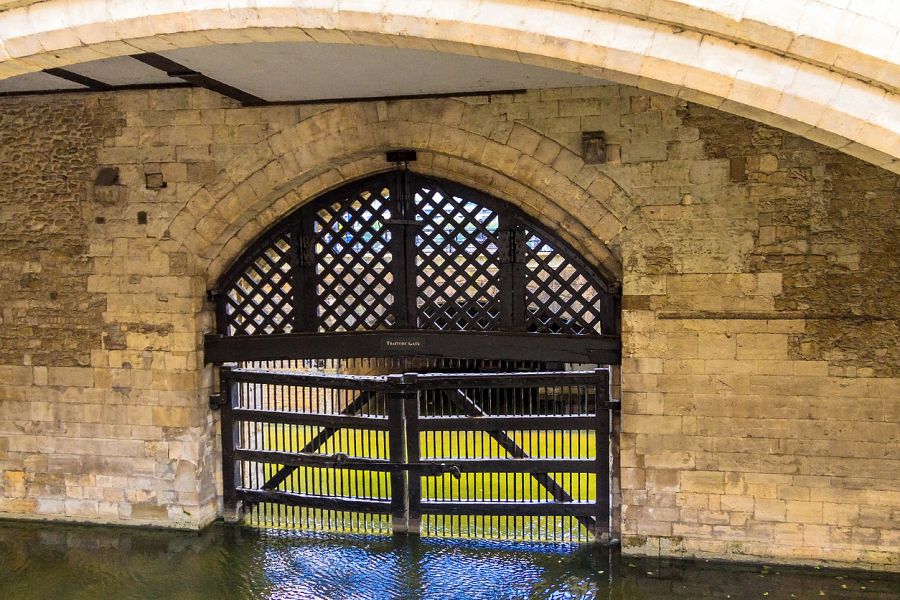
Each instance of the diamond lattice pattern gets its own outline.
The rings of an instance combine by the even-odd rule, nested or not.
[[[245,335],[283,333],[290,333],[292,329],[292,320],[293,302],[291,284],[291,267],[288,257],[292,244],[292,237],[289,232],[278,237],[251,262],[224,293],[225,313],[228,325],[228,335]]]
[[[343,201],[337,201],[321,208],[316,212],[314,222],[317,310],[320,331],[343,331],[385,329],[396,321],[392,309],[394,298],[390,290],[393,277],[390,268],[392,257],[389,247],[391,236],[386,223],[391,218],[389,189],[385,188],[375,191],[365,191]]]
[[[526,288],[525,292],[526,326],[528,331],[544,333],[587,334],[601,333],[601,293],[587,278],[582,270],[540,235],[532,231],[525,230]]]
[[[414,196],[416,213],[415,219],[421,223],[416,236],[416,278],[418,317],[418,327],[425,329],[452,330],[494,330],[499,328],[500,305],[498,245],[499,216],[496,212],[478,203],[452,196],[446,196],[436,189],[419,189]]]

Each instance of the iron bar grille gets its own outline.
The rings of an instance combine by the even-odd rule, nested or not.
[[[239,336],[285,333],[368,331],[378,330],[507,331],[585,335],[618,335],[617,300],[607,281],[571,248],[512,205],[456,183],[405,172],[380,174],[339,188],[300,208],[255,242],[220,281],[217,318],[220,335]]]
[[[223,387],[229,399],[223,413],[223,463],[226,497],[245,504],[247,522],[255,526],[379,534],[408,530],[428,536],[534,540],[564,542],[595,540],[609,534],[609,430],[608,371],[573,372],[457,373],[453,370],[469,366],[467,361],[408,359],[378,359],[369,361],[280,361],[264,365],[278,370],[251,368],[223,369]],[[382,374],[396,367],[451,370],[396,376]],[[536,365],[501,365],[523,369]]]

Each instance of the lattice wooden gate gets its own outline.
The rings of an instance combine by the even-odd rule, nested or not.
[[[609,371],[466,374],[410,374],[391,376],[359,376],[314,374],[252,369],[222,369],[222,419],[225,504],[229,511],[242,510],[252,523],[270,527],[291,527],[348,532],[410,532],[436,536],[565,541],[608,540],[610,496],[610,415],[618,404],[609,400]]]
[[[509,358],[614,364],[619,362],[619,301],[616,288],[562,241],[515,207],[467,187],[403,170],[379,175],[344,186],[299,209],[258,239],[209,294],[217,303],[217,334],[207,337],[206,352],[210,362],[318,357],[383,356],[415,353],[460,358]],[[473,335],[491,333],[491,346],[479,356],[470,356]]]
[[[299,208],[258,238],[208,294],[216,304],[216,333],[206,336],[205,360],[222,366],[223,456],[226,507],[250,506],[252,522],[365,531],[404,529],[438,535],[526,535],[541,539],[590,539],[608,537],[610,408],[607,370],[573,373],[571,369],[620,363],[620,302],[617,283],[590,264],[558,236],[513,205],[451,181],[416,174],[400,164],[396,170],[349,183]],[[314,374],[295,369],[296,361],[355,360],[397,361],[393,367],[367,377],[325,370]],[[269,372],[251,368],[280,362],[294,363]]]

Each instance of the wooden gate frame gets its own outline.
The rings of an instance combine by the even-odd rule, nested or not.
[[[553,372],[490,374],[409,374],[380,377],[299,374],[225,367],[221,369],[221,422],[223,470],[223,500],[226,514],[237,518],[244,506],[265,502],[318,509],[390,514],[394,532],[420,534],[423,514],[450,515],[573,516],[601,542],[610,542],[610,442],[611,412],[619,410],[619,404],[609,398],[609,373],[607,369],[583,372]],[[490,416],[462,390],[571,385],[577,384],[595,386],[594,415],[524,416]],[[428,475],[475,473],[529,473],[552,497],[554,502],[427,501],[422,498],[421,478]],[[337,415],[250,409],[240,407],[239,383],[292,385],[340,385],[345,389],[360,389],[355,399]],[[390,500],[362,499],[292,493],[276,490],[299,466],[390,472],[392,496]],[[594,460],[563,458],[532,458],[505,431],[558,429],[592,430],[596,432],[596,456]],[[485,431],[513,458],[493,459],[422,459],[419,444],[421,431]],[[298,452],[240,449],[238,421],[319,426],[323,429]],[[315,454],[341,427],[389,431],[390,458],[384,459]],[[592,503],[578,502],[548,474],[555,472],[592,472],[596,474],[596,500]],[[428,389],[445,394],[461,410],[462,416],[432,417],[420,415],[419,393]],[[260,489],[241,488],[241,460],[282,466]],[[388,393],[388,419],[356,416],[375,391]]]

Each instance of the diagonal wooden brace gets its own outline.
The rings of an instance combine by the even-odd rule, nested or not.
[[[471,417],[480,417],[489,415],[477,403],[466,395],[462,390],[456,389],[452,394],[450,390],[441,390],[441,394]],[[531,473],[531,475],[540,485],[546,489],[556,502],[566,503],[574,501],[573,497],[547,473]],[[490,436],[505,450],[514,458],[530,458],[522,447],[518,445],[512,437],[502,431],[486,431]],[[588,516],[576,516],[577,521],[592,533],[596,531],[597,524],[595,518]]]
[[[327,442],[340,429],[328,427],[320,430],[318,434],[301,449],[299,453],[314,453],[327,443]],[[354,399],[354,400],[343,409],[340,414],[345,415],[353,415],[358,413],[374,397],[374,392],[368,391],[361,391]],[[263,490],[274,490],[297,470],[297,466],[286,465],[277,471],[262,487]]]

